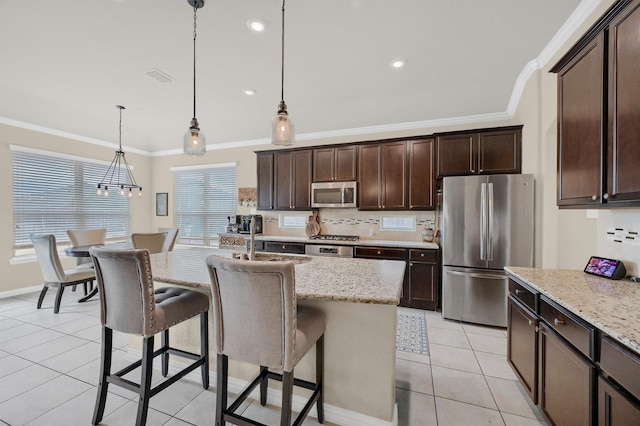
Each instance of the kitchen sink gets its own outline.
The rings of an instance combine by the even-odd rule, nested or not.
[[[311,257],[307,256],[293,255],[280,254],[272,253],[255,253],[254,261],[290,261],[298,264],[307,262],[311,260]],[[243,260],[249,260],[249,256],[248,253],[233,253],[233,258]]]

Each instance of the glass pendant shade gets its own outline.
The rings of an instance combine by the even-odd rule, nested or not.
[[[193,122],[191,126],[184,136],[184,141],[183,150],[185,154],[192,155],[203,156],[206,152],[206,139],[204,134],[197,126],[197,120],[195,127]]]
[[[295,140],[295,127],[293,121],[288,114],[286,105],[284,101],[281,101],[278,110],[277,114],[272,121],[271,143],[275,145],[286,146],[290,146],[294,144]]]

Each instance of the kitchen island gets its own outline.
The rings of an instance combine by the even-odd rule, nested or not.
[[[312,306],[324,312],[327,320],[325,339],[325,417],[329,422],[354,425],[389,425],[395,423],[395,349],[397,309],[404,277],[405,262],[343,258],[307,257],[301,256],[295,263],[296,295],[300,305]],[[205,262],[207,255],[233,256],[231,251],[210,248],[192,247],[151,255],[153,276],[159,287],[162,283],[189,287],[210,293],[210,280]],[[257,372],[259,367],[230,361],[230,390],[237,393]],[[188,323],[177,327],[171,341],[179,347],[197,348],[199,336],[197,326]],[[296,376],[313,381],[315,369],[314,350],[296,366]],[[280,404],[280,391],[274,391],[269,397],[269,404]],[[297,396],[294,400],[294,410],[302,408],[304,398]]]

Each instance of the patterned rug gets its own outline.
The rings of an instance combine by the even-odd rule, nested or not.
[[[426,321],[424,317],[413,316],[398,313],[397,319],[396,349],[400,351],[409,352],[426,355],[429,355],[428,346],[426,325]]]

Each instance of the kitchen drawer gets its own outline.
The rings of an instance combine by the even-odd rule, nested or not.
[[[437,263],[438,255],[438,250],[429,250],[409,249],[409,260],[413,261],[422,262],[433,263]]]
[[[510,294],[520,302],[529,308],[532,312],[536,313],[536,293],[512,279],[510,277],[509,282],[509,290]]]
[[[286,253],[299,254],[305,254],[305,243],[293,243],[270,241],[265,241],[265,251],[270,252]]]
[[[637,354],[626,348],[608,336],[602,336],[601,343],[600,366],[602,370],[608,374],[611,379],[618,383],[623,387],[637,399],[640,400],[640,380],[637,379],[640,377],[640,355]]]
[[[406,249],[396,248],[370,247],[356,246],[355,249],[354,257],[367,258],[379,259],[394,260],[406,260]]]
[[[540,300],[540,316],[552,329],[558,333],[583,354],[592,360],[594,359],[594,352],[593,348],[594,336],[594,328],[570,314],[567,310],[555,304],[541,295]]]

